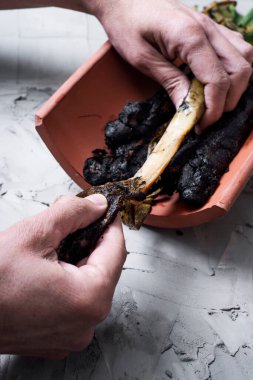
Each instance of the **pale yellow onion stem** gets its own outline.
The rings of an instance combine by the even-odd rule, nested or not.
[[[160,176],[176,153],[183,141],[185,137],[196,124],[202,115],[204,110],[204,91],[203,86],[197,79],[193,79],[188,93],[183,102],[170,122],[161,138],[143,165],[132,178],[126,181],[140,180],[138,187],[139,190],[146,193],[151,186]]]

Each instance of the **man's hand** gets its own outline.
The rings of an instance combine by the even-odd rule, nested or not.
[[[63,238],[70,233],[76,230],[87,226],[103,215],[107,207],[106,199],[100,195],[93,195],[83,199],[72,197],[63,197],[51,207],[39,215],[25,219],[0,234],[0,353],[38,356],[52,358],[62,358],[72,351],[79,351],[86,347],[92,339],[95,326],[105,318],[109,312],[115,287],[119,278],[126,255],[121,225],[118,220],[113,223],[106,232],[91,255],[76,266],[57,261],[56,249]]]
[[[125,59],[144,73],[152,77],[160,83],[168,92],[176,106],[180,104],[188,89],[189,83],[185,75],[172,63],[177,58],[189,65],[193,73],[205,86],[205,94],[206,110],[199,127],[202,129],[218,120],[223,112],[233,110],[246,88],[252,72],[253,52],[253,47],[244,41],[241,35],[215,23],[206,16],[174,0],[96,0],[90,1],[82,0],[86,7],[90,8],[91,12],[99,18],[108,34],[110,41],[117,50]]]

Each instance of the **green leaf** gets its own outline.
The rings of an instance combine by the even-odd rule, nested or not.
[[[244,37],[246,41],[253,45],[253,30],[249,31],[251,32],[246,32],[244,35]]]
[[[234,5],[232,5],[230,6],[231,10],[231,13],[233,22],[237,25],[241,25],[242,23],[242,19],[243,21],[244,16],[243,16],[239,13],[237,11]]]
[[[249,14],[247,14],[243,17],[241,21],[241,25],[245,26],[246,27],[252,24],[253,22],[253,9],[252,9],[247,13]]]

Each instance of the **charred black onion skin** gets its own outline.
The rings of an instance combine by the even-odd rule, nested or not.
[[[125,144],[118,147],[112,152],[106,152],[105,150],[97,149],[93,152],[94,156],[86,160],[84,168],[84,176],[88,183],[94,186],[98,186],[109,182],[120,181],[132,177],[139,169],[141,167],[147,156],[149,142],[152,138],[147,136],[147,138]]]
[[[223,174],[228,170],[229,164],[240,149],[252,128],[253,86],[253,81],[251,81],[248,88],[240,100],[238,105],[234,111],[224,114],[221,119],[217,122],[202,136],[197,136],[193,131],[188,135],[183,144],[174,157],[162,176],[162,181],[164,193],[171,195],[178,190],[181,199],[190,207],[199,207],[203,206],[216,189]],[[143,164],[147,158],[148,145],[154,135],[154,132],[147,134],[146,140],[142,137],[138,140],[133,141],[120,145],[122,138],[118,138],[120,134],[115,125],[114,135],[112,129],[110,136],[115,148],[117,140],[118,144],[114,151],[109,153],[105,151],[97,150],[94,156],[86,161],[84,172],[86,180],[93,185],[101,185],[109,181],[117,181],[126,179],[132,177]],[[132,110],[129,104],[123,109]],[[131,114],[132,125],[139,125],[133,122],[133,114]],[[133,109],[137,109],[135,103]],[[140,107],[145,103],[141,102]],[[126,115],[124,120],[128,120]]]
[[[163,179],[168,188],[170,185],[170,194],[174,190],[178,191],[181,199],[185,204],[191,207],[202,207],[214,192],[218,185],[222,176],[229,168],[230,163],[239,151],[253,127],[253,81],[251,81],[246,91],[241,98],[235,110],[224,114],[221,119],[212,126],[204,135],[200,136],[192,133],[185,139],[185,143],[179,150],[163,175]]]
[[[160,181],[152,187],[153,192],[157,185],[163,185],[164,191],[171,194],[177,189],[181,197],[188,205],[196,207],[202,206],[214,191],[218,184],[221,177],[228,168],[230,162],[238,152],[253,127],[253,84],[252,80],[235,110],[226,114],[203,135],[198,137],[193,131],[187,136],[184,142],[164,172]],[[123,183],[113,182],[106,183],[113,173],[104,171],[103,186],[96,186],[80,196],[84,196],[94,193],[101,193],[107,198],[109,207],[105,216],[85,229],[78,230],[62,241],[57,251],[59,259],[74,264],[78,263],[81,259],[89,255],[108,226],[122,209],[124,205],[124,200],[129,199],[143,200],[146,196],[140,192],[136,192],[136,187],[130,188]],[[114,140],[114,152],[119,148],[125,153],[121,155],[122,162],[118,167],[118,175],[116,162],[115,177],[122,179],[132,177],[137,170],[131,160],[139,149],[144,145],[147,153],[147,146],[155,134],[146,142],[142,135],[141,139],[116,147]],[[103,162],[104,158],[109,159],[111,153],[101,150],[96,150],[95,155]],[[139,157],[139,165],[142,166],[146,158],[146,153]],[[97,168],[93,160],[90,171],[92,177],[92,172],[96,173]],[[123,178],[120,173],[121,165],[126,168]],[[110,160],[110,166],[114,163]],[[131,124],[134,125],[132,117]]]
[[[121,211],[124,205],[124,201],[127,199],[134,199],[138,201],[141,201],[145,199],[145,194],[138,191],[137,192],[133,182],[133,189],[132,187],[121,182],[119,183],[115,182],[113,183],[109,182],[102,186],[91,187],[90,189],[79,194],[80,197],[84,197],[96,193],[102,194],[106,197],[108,204],[108,208],[104,216],[94,223],[84,229],[80,229],[69,235],[62,241],[57,250],[59,260],[67,262],[75,265],[82,259],[90,254],[94,249],[99,239],[103,234],[106,229],[115,219],[119,211]]]
[[[136,102],[128,102],[119,115],[119,117],[116,121],[110,122],[106,125],[105,132],[105,140],[106,144],[109,148],[114,149],[127,143],[146,138],[147,135],[151,135],[160,125],[168,121],[172,117],[175,110],[170,99],[165,90],[161,88],[156,94],[146,101]]]
[[[98,221],[87,228],[81,229],[66,237],[61,243],[57,251],[59,259],[74,264],[78,263],[82,258],[90,254],[106,227],[112,222],[119,211],[122,211],[125,221],[131,228],[139,228],[150,211],[152,199],[156,194],[148,195],[148,193],[159,179],[168,162],[169,162],[182,142],[184,137],[202,115],[204,99],[204,90],[202,84],[194,78],[188,92],[182,103],[170,122],[157,129],[156,136],[159,141],[141,168],[134,176],[124,181],[110,182],[100,186],[93,186],[86,191],[79,194],[80,198],[97,193],[103,194],[107,198],[108,204],[108,209],[106,214]],[[104,155],[103,151],[99,151],[99,154]]]
[[[119,195],[119,197],[111,196],[107,194],[106,196],[108,201],[108,209],[105,215],[97,221],[86,228],[78,230],[73,233],[69,235],[63,240],[58,248],[57,252],[59,260],[67,262],[71,264],[75,265],[82,259],[90,254],[94,249],[99,239],[103,234],[109,224],[111,224],[116,217],[121,208],[121,199]]]
[[[144,200],[146,195],[128,187],[116,182],[132,177],[142,165],[147,158],[148,146],[159,126],[168,121],[172,117],[175,110],[165,90],[161,88],[153,97],[146,101],[140,102],[131,102],[127,103],[116,121],[108,123],[105,129],[105,137],[107,146],[111,149],[110,153],[102,149],[97,149],[93,151],[93,157],[88,158],[85,163],[83,172],[86,179],[91,185],[95,186],[94,191],[102,194],[107,198],[108,204],[108,209],[104,217],[94,223],[85,229],[81,229],[69,235],[63,240],[58,248],[57,252],[59,260],[73,264],[77,264],[81,259],[89,255],[94,248],[107,227],[115,218],[118,212],[122,210],[124,200],[128,199]],[[93,187],[85,193],[81,193],[81,197],[93,193]]]
[[[110,150],[109,152],[101,149],[97,149],[93,151],[93,157],[88,158],[85,163],[83,170],[84,178],[93,186],[97,186],[109,182],[120,181],[132,177],[140,168],[147,158],[148,146],[154,135],[158,127],[170,120],[174,113],[175,109],[165,90],[161,88],[155,95],[146,101],[138,102],[128,102],[119,115],[118,119],[107,124],[105,128],[105,140],[106,144]]]

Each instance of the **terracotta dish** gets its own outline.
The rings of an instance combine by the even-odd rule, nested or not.
[[[104,147],[104,126],[110,120],[115,119],[127,101],[146,99],[155,93],[159,86],[154,82],[137,71],[124,61],[123,61],[107,41],[93,57],[84,64],[70,77],[40,109],[36,115],[36,127],[38,132],[51,152],[71,178],[83,189],[89,186],[82,176],[82,171],[84,160],[91,155],[92,149]],[[252,172],[253,166],[253,132],[231,164],[229,170],[223,177],[219,186],[213,195],[203,207],[198,209],[188,209],[178,198],[176,194],[170,200],[159,204],[153,207],[151,215],[146,219],[146,224],[158,227],[170,228],[191,226],[207,222],[225,214],[230,208],[244,187]]]

